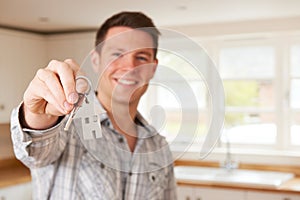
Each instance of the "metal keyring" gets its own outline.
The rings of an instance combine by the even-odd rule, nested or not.
[[[77,82],[79,81],[77,80],[83,79],[87,85],[87,89],[86,92],[82,92],[77,90],[77,86],[76,89],[77,94],[78,92],[78,99],[76,103],[75,102],[74,107],[71,112],[65,126],[64,130],[67,131],[68,131],[72,121],[76,114],[78,110],[82,105],[82,104],[85,100],[88,104],[87,97],[91,90],[91,83],[89,79],[87,77],[83,76],[77,76],[75,80]]]
[[[83,93],[79,91],[77,91],[77,86],[76,89],[77,94],[78,93],[85,94],[86,95],[90,93],[92,85],[91,82],[86,76],[80,75],[81,76],[77,76],[75,80],[76,82],[81,79],[82,79],[87,82],[88,87],[87,91]]]

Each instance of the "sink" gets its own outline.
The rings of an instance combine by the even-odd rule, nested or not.
[[[292,173],[281,172],[271,171],[247,170],[241,169],[234,169],[230,171],[222,168],[205,167],[183,166],[176,166],[174,169],[176,179],[180,181],[185,181],[199,183],[199,182],[204,183],[214,183],[236,185],[240,186],[257,187],[278,188],[281,184],[295,177],[296,176]]]

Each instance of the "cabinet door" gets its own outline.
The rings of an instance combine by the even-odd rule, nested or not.
[[[0,189],[0,200],[16,200],[20,199],[25,200],[31,200],[32,198],[32,192],[31,183],[27,183],[25,184],[21,184],[9,187],[3,188]]]
[[[177,194],[178,200],[194,200],[195,198],[195,190],[197,190],[193,187],[183,186],[178,186],[177,189]]]
[[[290,194],[280,193],[262,192],[253,192],[249,191],[248,193],[247,191],[247,200],[300,200],[300,195]]]
[[[246,192],[242,190],[220,189],[215,188],[195,187],[181,186],[177,188],[178,198],[178,200],[245,200],[245,198]]]
[[[204,188],[200,188],[196,190],[196,196],[195,200],[245,200],[246,192],[242,190],[223,189]]]

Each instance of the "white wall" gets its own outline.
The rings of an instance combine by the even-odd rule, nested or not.
[[[229,22],[206,24],[193,25],[193,24],[181,26],[177,26],[167,27],[168,28],[178,31],[191,37],[216,37],[230,35],[238,35],[242,34],[247,35],[247,34],[266,33],[275,33],[295,31],[300,31],[300,17],[295,17],[293,18],[271,19],[255,20],[243,21]]]
[[[36,70],[41,67],[44,67],[46,63],[46,54],[45,49],[46,45],[45,38],[39,35],[0,29],[0,98],[0,123],[4,123],[9,122],[10,113],[13,107],[19,104],[22,99],[23,93],[29,82],[34,75]]]
[[[72,58],[80,64],[91,50],[92,50],[94,42],[95,33],[92,32],[88,33],[66,34],[46,36],[36,34],[4,29],[0,29],[0,123],[9,123],[11,111],[16,106],[22,101],[24,91],[39,68],[44,68],[51,59],[63,60],[67,58]]]
[[[65,34],[53,35],[47,36],[46,41],[46,47],[47,59],[49,60],[53,59],[62,60],[69,58],[73,59],[79,64],[81,64],[85,58],[93,48],[94,47],[95,35],[97,33],[91,32],[87,32],[89,33],[81,33]]]
[[[22,99],[23,93],[38,68],[44,68],[51,59],[63,60],[67,58],[72,58],[80,64],[92,49],[94,45],[95,32],[64,34],[50,35],[46,36],[35,34],[3,29],[0,28],[0,116],[0,123],[8,123],[12,108],[17,105]],[[166,27],[169,29],[180,32],[194,38],[204,38],[203,42],[205,47],[205,38],[243,34],[252,34],[264,32],[300,31],[300,17],[287,19],[263,20],[258,21],[238,22],[213,24],[191,25],[176,27]]]

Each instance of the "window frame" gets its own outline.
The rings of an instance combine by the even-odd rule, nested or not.
[[[288,55],[288,69],[286,77],[287,81],[286,86],[286,93],[285,97],[286,97],[287,110],[287,114],[288,122],[286,126],[286,130],[289,134],[287,135],[289,136],[288,141],[288,145],[289,149],[294,150],[299,150],[300,152],[300,147],[291,143],[291,133],[290,126],[292,122],[292,117],[293,113],[299,113],[300,115],[300,108],[291,108],[290,104],[291,92],[291,81],[294,79],[299,79],[300,81],[300,75],[298,76],[292,76],[290,72],[291,72],[291,66],[292,68],[291,61],[291,55],[292,57],[291,51],[293,46],[299,46],[300,48],[300,36],[293,36],[295,37],[291,37],[287,44],[288,46],[288,51],[287,49]]]
[[[258,37],[254,36],[249,38],[239,38],[219,41],[217,45],[215,45],[214,57],[216,58],[215,62],[218,69],[220,65],[220,60],[221,50],[226,48],[243,47],[247,47],[266,46],[274,48],[274,59],[275,57],[274,66],[274,77],[271,79],[256,78],[256,79],[252,78],[248,78],[226,79],[224,80],[252,80],[254,81],[259,80],[263,80],[272,81],[275,89],[278,88],[278,67],[277,52],[276,44],[274,39],[266,37]],[[276,149],[281,145],[278,142],[280,136],[279,131],[280,130],[279,119],[274,122],[277,127],[277,134],[275,140],[275,144],[267,144],[269,145],[263,144],[231,144],[232,148],[242,149],[246,149],[253,148],[263,150],[271,150]],[[246,110],[246,113],[263,113],[267,111],[267,113],[274,113],[275,117],[280,116],[278,108],[278,103],[279,105],[277,94],[278,96],[278,92],[275,92],[275,97],[274,108],[266,109],[266,111],[263,109],[256,110],[252,109],[247,109],[246,107],[242,108],[236,108],[236,111],[234,113],[242,112]],[[223,148],[227,145],[220,141],[219,140],[218,146]],[[225,108],[225,113],[233,109],[228,107]]]
[[[276,164],[289,163],[290,165],[294,165],[298,164],[300,150],[300,146],[293,146],[290,141],[291,136],[290,132],[291,112],[300,112],[300,109],[291,109],[289,106],[289,98],[291,77],[290,76],[290,50],[293,45],[300,45],[300,32],[290,31],[291,32],[271,33],[259,33],[234,35],[205,37],[193,37],[192,39],[195,41],[205,49],[208,55],[216,64],[218,69],[221,48],[243,46],[270,46],[274,48],[275,68],[273,82],[275,90],[275,97],[274,108],[272,111],[277,117],[276,123],[277,127],[276,143],[272,145],[244,144],[231,144],[231,152],[237,157],[240,162],[271,164]],[[178,148],[172,149],[175,158],[179,156],[185,159],[199,159],[199,155],[200,151],[197,145],[192,145],[186,152],[182,152],[181,149],[182,144],[178,144]],[[219,140],[212,152],[206,159],[222,161],[226,152],[226,145]],[[259,111],[254,110],[255,113],[264,112],[263,110]]]
[[[292,110],[289,106],[290,80],[291,82],[290,72],[291,68],[290,57],[291,55],[290,50],[293,45],[300,45],[300,32],[296,31],[289,31],[291,32],[275,33],[262,33],[244,34],[227,36],[211,37],[203,38],[199,37],[196,39],[200,44],[202,43],[210,56],[218,66],[219,63],[220,47],[228,47],[234,44],[233,46],[242,45],[270,45],[275,47],[275,68],[274,87],[281,91],[276,93],[276,106],[277,110],[276,112],[277,116],[281,116],[276,121],[285,121],[280,123],[277,122],[277,144],[268,148],[261,148],[266,146],[256,145],[231,145],[231,152],[236,155],[241,162],[272,164],[277,164],[288,163],[291,165],[298,165],[300,146],[293,146],[290,141],[291,133],[290,134],[291,112],[300,112],[300,109],[296,109]],[[219,142],[207,159],[220,161],[220,160],[224,159],[224,154],[226,154],[226,145]],[[182,157],[192,159],[193,156],[197,156],[195,152],[192,150]],[[252,146],[255,150],[249,150]],[[253,155],[255,158],[253,162]]]

